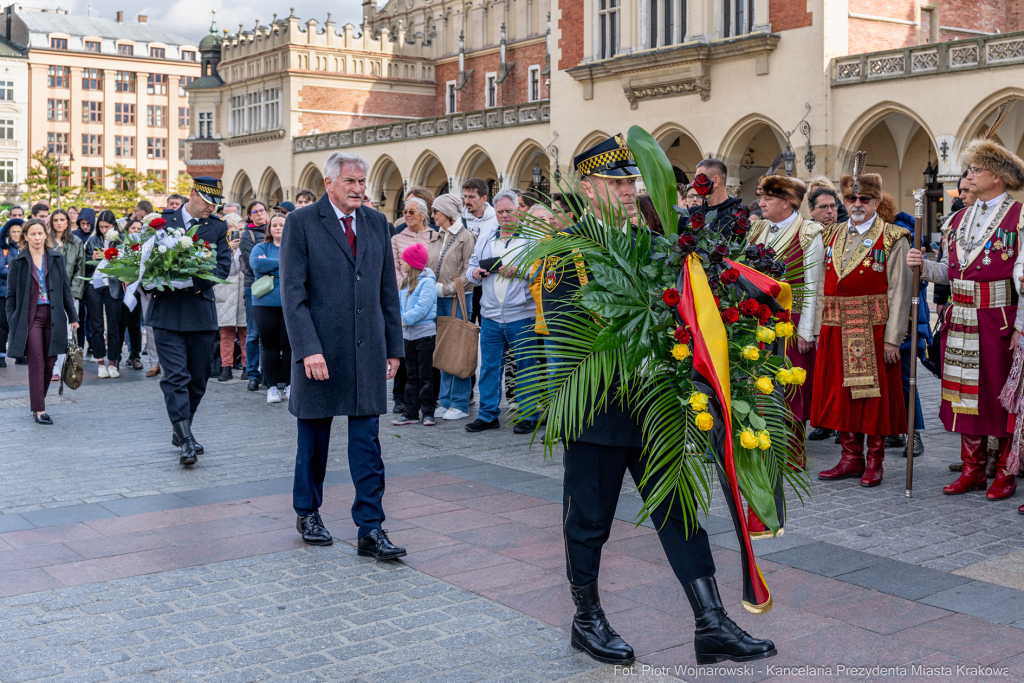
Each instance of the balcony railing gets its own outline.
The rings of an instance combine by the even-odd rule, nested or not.
[[[960,40],[837,58],[833,59],[832,82],[835,86],[939,73],[955,72],[1020,64],[1024,64],[1024,31],[1015,33],[988,36],[967,40]]]
[[[293,142],[293,153],[300,153],[326,149],[342,148],[384,143],[398,140],[441,136],[545,122],[550,121],[550,100],[506,107],[499,107],[435,117],[428,117],[407,121],[294,137]]]

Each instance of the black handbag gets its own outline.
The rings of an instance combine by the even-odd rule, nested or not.
[[[941,379],[942,373],[942,361],[940,340],[943,320],[940,317],[932,331],[932,342],[925,348],[925,357],[922,361],[922,365],[933,374],[936,378]]]

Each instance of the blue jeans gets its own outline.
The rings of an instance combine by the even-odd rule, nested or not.
[[[519,414],[528,415],[532,412],[531,405],[535,397],[536,389],[532,382],[525,381],[525,372],[535,364],[536,360],[533,355],[536,351],[535,321],[533,317],[511,322],[501,323],[482,316],[480,338],[481,369],[480,376],[480,400],[479,419],[489,423],[500,416],[499,406],[502,395],[504,357],[506,350],[511,348],[516,360],[516,386],[515,393]]]
[[[471,389],[471,377],[462,378],[440,371],[440,386],[438,394],[439,407],[455,408],[464,412],[468,412],[468,406]],[[454,297],[437,298],[437,316],[450,316],[454,305]],[[466,311],[471,314],[471,306],[472,294],[466,294]],[[459,318],[464,319],[460,313]]]
[[[244,300],[246,315],[246,327],[247,327],[245,348],[246,356],[246,373],[249,380],[260,380],[259,336],[253,312],[251,286],[244,286]]]

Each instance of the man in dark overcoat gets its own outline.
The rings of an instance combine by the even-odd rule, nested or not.
[[[160,383],[172,429],[172,445],[180,447],[179,462],[183,465],[194,465],[204,450],[196,441],[191,430],[192,421],[204,395],[211,372],[213,345],[219,329],[212,281],[196,278],[172,284],[172,289],[154,290],[145,317],[147,325],[153,327],[154,339],[164,374]],[[171,214],[165,214],[166,223],[164,230],[179,228],[187,231],[196,228],[195,236],[201,242],[208,242],[217,257],[216,277],[226,278],[230,270],[232,253],[227,243],[227,226],[213,211],[223,200],[222,183],[218,178],[200,176],[195,178],[188,202]]]
[[[327,158],[323,174],[326,193],[317,201],[288,215],[282,238],[280,261],[283,312],[294,361],[304,366],[293,373],[289,409],[298,419],[298,441],[293,496],[298,530],[307,544],[328,545],[334,541],[319,517],[333,416],[348,415],[348,463],[355,490],[351,519],[358,527],[358,554],[385,561],[406,555],[404,548],[393,545],[381,525],[385,518],[381,502],[385,488],[384,467],[378,435],[380,415],[387,412],[386,380],[394,376],[404,352],[401,317],[388,224],[383,214],[362,205],[368,165],[359,155],[336,152]]]

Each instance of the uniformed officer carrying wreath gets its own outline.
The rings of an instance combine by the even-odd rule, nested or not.
[[[173,432],[172,444],[180,448],[179,462],[183,465],[194,465],[204,448],[196,442],[191,430],[192,421],[203,397],[211,371],[213,346],[218,330],[213,281],[194,278],[184,282],[172,283],[172,289],[153,292],[145,317],[148,326],[152,326],[158,353],[164,373],[160,383]],[[197,239],[216,246],[217,265],[214,275],[222,279],[228,276],[231,263],[231,252],[226,239],[226,224],[211,212],[224,201],[221,180],[210,177],[196,177],[187,203],[171,214],[165,214],[167,230],[178,228],[189,230],[195,226]]]
[[[655,481],[644,481],[643,432],[630,405],[622,405],[610,390],[608,405],[565,441],[563,512],[567,570],[572,597],[577,608],[571,632],[571,644],[601,662],[626,664],[634,660],[634,650],[612,629],[601,606],[597,584],[603,544],[608,540],[625,473],[628,469],[645,500],[651,495]],[[775,655],[774,643],[753,638],[737,626],[724,611],[714,577],[715,566],[705,529],[692,525],[689,531],[679,505],[664,501],[653,510],[652,518],[672,568],[687,594],[697,623],[694,644],[698,664],[724,660],[747,661]],[[629,220],[636,217],[636,178],[640,175],[632,153],[622,136],[613,136],[574,158],[574,167],[581,177],[580,190],[588,199],[590,216],[568,230],[575,233],[592,232],[594,223],[607,227],[611,219],[636,243],[638,231]],[[547,257],[542,286],[543,311],[553,338],[566,326],[557,324],[559,315],[572,315],[577,306],[573,298],[592,276],[580,251]]]

